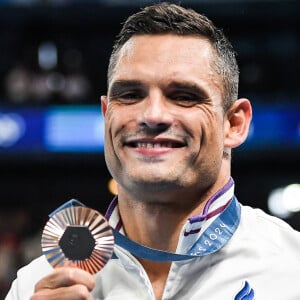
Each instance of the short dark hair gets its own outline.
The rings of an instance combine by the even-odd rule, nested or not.
[[[132,15],[127,19],[122,28],[115,41],[110,59],[108,70],[108,82],[110,80],[115,68],[118,58],[119,51],[122,47],[132,36],[141,35],[172,34],[186,36],[200,36],[208,39],[216,53],[216,59],[214,63],[214,68],[218,74],[220,74],[224,83],[224,101],[223,106],[226,111],[238,97],[238,89],[239,71],[234,51],[232,46],[221,30],[214,25],[212,21],[205,16],[191,9],[187,9],[175,4],[163,2],[143,8],[142,10]]]

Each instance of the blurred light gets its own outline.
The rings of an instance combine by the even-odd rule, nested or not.
[[[87,98],[91,87],[87,79],[83,76],[79,74],[75,74],[69,76],[65,78],[65,87],[62,91],[63,96],[67,99],[72,102],[75,102],[80,99]]]
[[[52,42],[46,42],[42,44],[41,44],[38,49],[38,62],[40,67],[45,70],[49,70],[54,68],[57,64],[57,50],[56,45]]]
[[[49,75],[46,80],[46,84],[48,89],[53,92],[59,92],[63,90],[65,86],[65,79],[63,75],[59,73],[55,72],[50,74]]]
[[[268,201],[268,208],[272,214],[281,218],[287,218],[296,212],[300,212],[300,184],[291,184],[285,187],[274,189],[270,194]]]
[[[283,194],[283,200],[284,204],[289,211],[292,212],[296,212],[300,211],[300,184],[291,184],[284,189]]]
[[[108,183],[108,188],[111,194],[112,193],[113,195],[117,195],[118,193],[118,185],[116,181],[112,178],[111,178]]]
[[[300,147],[300,136],[299,132],[300,120],[300,107],[291,105],[291,106],[278,105],[268,109],[268,111],[264,105],[254,105],[254,112],[249,135],[246,142],[243,146],[254,149],[265,148],[275,150],[275,148],[288,150],[295,146]]]
[[[46,150],[59,152],[64,151],[80,152],[83,151],[92,152],[94,151],[101,152],[104,144],[104,122],[100,110],[93,107],[77,107],[73,106],[71,107],[60,107],[49,109],[45,115],[45,132],[44,141]]]
[[[39,102],[47,100],[50,96],[51,92],[48,87],[49,83],[47,81],[47,76],[46,76],[42,74],[37,74],[32,78],[31,83],[31,92],[32,98],[34,98],[38,100]]]
[[[30,83],[31,81],[30,74],[27,70],[22,67],[17,67],[13,69],[7,74],[7,75],[5,79],[5,86],[7,94],[11,101],[17,103],[21,103],[25,101],[29,97],[30,91]]]
[[[13,113],[9,113],[5,114],[0,114],[0,147],[9,147],[13,145],[18,142],[24,133],[25,129],[25,123],[21,116],[17,114]]]

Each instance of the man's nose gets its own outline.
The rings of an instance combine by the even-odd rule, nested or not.
[[[145,99],[144,104],[143,110],[140,117],[140,125],[147,127],[150,129],[163,130],[171,126],[173,119],[172,114],[170,108],[170,104],[164,96],[156,93],[157,94],[150,95]]]

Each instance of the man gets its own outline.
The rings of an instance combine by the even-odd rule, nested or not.
[[[251,118],[251,105],[247,99],[237,99],[238,83],[238,69],[231,45],[223,35],[206,17],[172,4],[161,3],[144,9],[128,19],[116,41],[110,61],[108,73],[108,95],[102,97],[102,108],[105,119],[105,156],[109,170],[118,183],[118,197],[112,204],[107,214],[111,226],[139,244],[164,251],[151,250],[146,257],[130,252],[119,245],[115,246],[115,255],[101,271],[93,276],[82,270],[74,268],[61,268],[53,270],[42,256],[18,272],[7,299],[191,299],[262,299],[295,300],[300,298],[298,283],[300,268],[300,234],[283,222],[260,211],[240,205],[234,197],[234,183],[230,173],[231,149],[237,147],[246,139]]]

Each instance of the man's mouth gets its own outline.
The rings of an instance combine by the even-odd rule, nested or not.
[[[181,142],[173,141],[134,141],[126,143],[127,146],[134,148],[143,148],[147,149],[162,148],[180,148],[185,146],[185,144]]]
[[[139,148],[175,148],[183,147],[184,146],[180,143],[176,142],[136,142],[132,143],[129,143],[129,145],[130,147]]]

